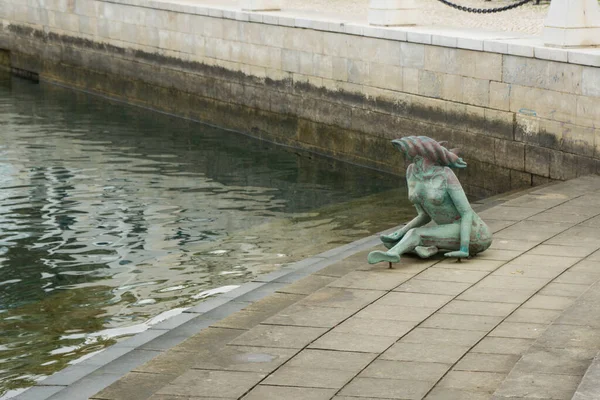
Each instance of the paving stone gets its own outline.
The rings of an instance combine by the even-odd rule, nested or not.
[[[496,206],[492,208],[484,211],[479,214],[483,220],[489,219],[509,221],[520,221],[528,218],[539,213],[544,211],[544,208],[513,207],[501,206]]]
[[[495,393],[495,395],[513,398],[516,397],[522,397],[540,399],[540,398],[555,399],[571,399],[582,377],[576,376],[552,374],[512,374],[512,372]]]
[[[357,311],[382,296],[385,292],[381,291],[350,289],[332,288],[326,287],[301,300],[298,304],[309,306],[328,307],[335,307],[353,309]]]
[[[600,250],[596,250],[587,258],[588,260],[593,261],[600,262]]]
[[[542,347],[578,348],[596,349],[600,348],[600,331],[595,328],[585,326],[563,325],[553,324],[547,329],[541,337],[537,340],[536,345]]]
[[[210,327],[189,338],[182,343],[172,348],[171,350],[181,352],[204,352],[208,349],[217,349],[244,333],[248,330],[216,328]]]
[[[351,272],[344,276],[334,281],[327,286],[331,287],[335,287],[355,289],[387,290],[391,290],[404,282],[412,278],[414,274],[398,272],[400,270],[392,269],[382,269],[384,270],[364,271],[357,271]]]
[[[442,313],[453,314],[476,315],[491,316],[506,317],[518,307],[517,304],[489,302],[453,300],[437,312]]]
[[[515,373],[535,373],[576,375],[583,376],[597,353],[597,349],[575,348],[544,348],[536,346],[532,346],[523,356],[514,369]]]
[[[315,273],[316,275],[334,277],[341,277],[345,275],[350,272],[354,271],[361,267],[365,267],[366,262],[364,260],[366,260],[366,255],[364,259],[360,261],[350,261],[347,259],[337,262],[326,267]]]
[[[537,246],[541,242],[535,241],[514,240],[506,239],[502,239],[498,240],[494,240],[489,250],[500,250],[519,251],[522,253],[527,251]]]
[[[528,218],[529,221],[555,222],[558,223],[580,223],[588,219],[594,215],[594,213],[580,213],[569,211],[564,209],[558,210],[555,208],[541,213],[534,216]],[[564,242],[556,244],[559,245],[564,244]]]
[[[482,271],[489,272],[493,271],[506,263],[502,260],[494,260],[482,258],[478,257],[468,259],[458,263],[454,260],[443,260],[435,265],[435,268],[455,269],[468,270]]]
[[[539,293],[540,295],[549,296],[572,297],[578,297],[586,291],[591,285],[589,284],[574,284],[558,283],[552,282],[545,286]]]
[[[273,316],[265,320],[262,324],[301,326],[319,327],[330,328],[334,327],[353,314],[355,310],[349,310],[342,308],[312,307],[300,305],[292,305]]]
[[[334,369],[353,372],[357,373],[370,363],[376,356],[376,354],[370,353],[362,353],[339,351],[304,349],[286,363],[287,366],[302,368],[310,368],[315,366],[326,369]]]
[[[543,255],[533,254],[534,251],[542,246],[541,245],[507,263],[511,265],[533,266],[554,267],[570,267],[578,262],[579,258],[568,257],[555,255]],[[553,246],[562,249],[565,253],[569,252],[570,247],[562,246]]]
[[[157,351],[164,351],[179,345],[186,341],[191,337],[202,332],[218,321],[208,319],[196,318],[187,322],[172,330],[168,331],[162,335],[140,346],[139,349]]]
[[[381,353],[395,342],[398,338],[387,336],[378,336],[343,333],[329,332],[310,345],[309,348],[314,349],[361,352],[370,353]]]
[[[479,254],[475,258],[479,260],[507,261],[509,261],[517,257],[524,252],[523,250],[489,249]]]
[[[422,328],[432,328],[445,329],[482,331],[487,332],[494,328],[497,324],[501,322],[502,317],[470,315],[438,314],[436,313],[420,325]]]
[[[92,398],[115,400],[125,399],[130,400],[145,400],[171,381],[177,377],[171,375],[153,374],[135,372],[131,372],[103,390],[93,396]]]
[[[545,331],[548,326],[547,324],[521,323],[506,322],[503,322],[488,335],[491,337],[518,338],[531,339],[536,339]]]
[[[393,291],[432,294],[436,294],[456,296],[471,286],[469,283],[451,282],[433,281],[429,280],[411,279],[398,287]]]
[[[556,278],[554,282],[559,283],[582,284],[592,284],[600,280],[600,269],[597,271],[583,271],[571,269],[565,272],[557,278]]]
[[[148,398],[148,400],[205,400],[236,400],[235,398],[215,397],[191,397],[185,396],[185,397],[173,395],[157,394],[155,394]]]
[[[197,362],[197,359],[204,353],[194,352],[167,351],[160,354],[151,360],[141,365],[134,368],[133,371],[154,374],[175,375],[177,376],[189,369]],[[204,352],[210,352],[210,349],[205,349]]]
[[[496,288],[505,289],[528,290],[534,290],[536,291],[540,289],[550,281],[548,279],[524,277],[522,276],[487,276],[476,285],[479,287],[489,288],[498,289]]]
[[[357,317],[361,318],[377,320],[394,320],[419,322],[424,320],[436,311],[436,308],[415,307],[401,306],[390,306],[375,304],[373,304],[368,306],[356,314]]]
[[[529,254],[536,255],[556,256],[565,257],[583,258],[588,256],[596,250],[595,246],[564,246],[550,245],[542,244],[529,251]]]
[[[547,296],[537,294],[521,306],[524,308],[549,309],[550,310],[564,310],[572,304],[577,298],[571,297]]]
[[[213,327],[220,328],[237,329],[241,329],[248,330],[252,328],[257,325],[264,320],[270,316],[263,313],[252,311],[241,310],[211,325]]]
[[[568,268],[564,266],[556,266],[552,267],[541,265],[517,265],[509,263],[501,267],[492,274],[492,276],[506,276],[515,277],[538,278],[554,279]]]
[[[442,388],[449,388],[467,391],[482,392],[486,392],[490,393],[494,391],[506,377],[506,373],[484,372],[460,371],[451,370],[438,384],[437,387]]]
[[[316,291],[322,288],[335,281],[337,278],[332,277],[316,275],[312,274],[296,282],[286,286],[277,291],[283,293],[298,294],[311,294]]]
[[[381,355],[379,359],[386,360],[436,363],[449,364],[453,364],[460,359],[463,355],[469,351],[469,346],[450,345],[431,343],[408,343],[400,341],[396,343]]]
[[[353,371],[345,371],[337,369],[324,369],[317,366],[312,366],[308,368],[293,367],[285,365],[276,371],[265,380],[263,384],[271,385],[301,387],[324,388],[340,389],[357,374]]]
[[[254,347],[228,345],[216,351],[208,351],[205,353],[197,355],[195,362],[192,366],[195,369],[232,371],[270,373],[293,356],[298,351],[294,349],[280,348]]]
[[[415,307],[438,308],[442,306],[452,299],[452,296],[428,294],[396,292],[392,292],[387,294],[372,304],[388,306],[404,306]]]
[[[402,338],[402,342],[409,343],[438,344],[465,346],[471,346],[478,342],[485,334],[485,332],[478,331],[458,330],[424,328],[418,327],[411,331],[409,334]]]
[[[204,396],[211,397],[229,397],[236,398],[241,396],[265,377],[264,374],[251,372],[221,371],[189,370],[174,380],[168,385],[156,392],[159,394],[164,394],[184,396],[195,396],[200,393]]]
[[[389,399],[393,398],[402,399],[421,399],[431,388],[435,382],[413,381],[409,380],[391,379],[356,378],[340,391],[340,395],[359,397],[364,397],[385,398]]]
[[[519,359],[519,355],[499,354],[468,353],[459,362],[453,369],[459,371],[495,372],[508,374],[517,362]]]
[[[502,230],[500,232],[494,233],[494,240],[503,239],[517,239],[534,242],[542,242],[551,238],[557,234],[556,232],[547,231],[541,229],[537,231],[528,230],[524,230],[516,226],[517,224]]]
[[[529,309],[531,308],[519,308],[511,315],[505,320],[508,322],[532,323],[549,325],[551,323],[559,317],[561,313],[559,310]]]
[[[547,244],[562,244],[567,245],[571,244],[577,246],[600,246],[600,229],[583,226],[576,226],[556,236],[547,242]]]
[[[472,349],[472,353],[501,354],[520,355],[525,353],[535,340],[533,339],[510,338],[492,337],[486,337]]]
[[[301,348],[304,347],[327,331],[325,328],[299,327],[290,326],[259,325],[234,339],[230,344],[238,345],[268,347]]]
[[[535,292],[531,290],[523,290],[500,288],[491,288],[475,285],[460,295],[457,299],[462,300],[471,301],[494,302],[505,303],[520,304],[524,302]]]
[[[488,273],[487,271],[483,271],[459,269],[441,268],[432,267],[424,271],[418,275],[418,279],[424,280],[445,281],[451,282],[474,283],[485,277]]]
[[[355,317],[351,317],[332,330],[332,332],[339,333],[350,333],[366,335],[383,336],[389,336],[398,338],[409,332],[417,324],[414,322],[391,320],[378,320],[375,324],[372,319],[366,319]]]
[[[329,400],[336,393],[336,389],[301,388],[293,387],[258,385],[258,386],[241,399],[244,400],[304,400],[308,399],[313,400]]]
[[[471,392],[454,389],[446,388],[441,388],[435,387],[425,398],[425,400],[489,400],[489,393],[485,392]]]
[[[374,378],[397,379],[435,382],[438,380],[450,369],[452,365],[448,364],[421,362],[402,361],[376,360],[365,369],[358,377],[363,378]]]
[[[266,315],[273,315],[289,306],[307,297],[303,295],[284,293],[275,293],[261,300],[249,304],[244,310],[251,312],[258,312],[263,313]]]

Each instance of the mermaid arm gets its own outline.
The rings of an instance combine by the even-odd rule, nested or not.
[[[415,204],[418,214],[415,218],[405,225],[399,230],[389,235],[382,235],[381,238],[382,242],[390,243],[399,241],[410,229],[417,228],[427,224],[431,221],[431,217],[424,211],[420,205]]]
[[[474,212],[471,207],[462,187],[453,171],[449,168],[446,168],[447,172],[447,179],[448,185],[447,189],[451,199],[460,215],[460,250],[444,254],[448,257],[464,258],[469,257],[469,249],[472,226],[474,216]]]

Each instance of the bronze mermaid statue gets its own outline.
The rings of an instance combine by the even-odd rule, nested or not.
[[[475,255],[489,248],[492,242],[492,235],[490,229],[472,209],[461,185],[451,168],[464,168],[468,165],[453,150],[449,150],[440,143],[428,137],[422,136],[410,136],[392,141],[393,145],[404,154],[407,161],[411,162],[406,172],[409,199],[414,205],[418,214],[415,218],[399,230],[391,234],[381,236],[381,240],[388,251],[373,251],[368,256],[368,262],[372,264],[383,262],[396,263],[400,261],[402,253],[415,253],[424,259],[444,251],[446,257],[462,259]],[[437,225],[427,226],[432,221]]]

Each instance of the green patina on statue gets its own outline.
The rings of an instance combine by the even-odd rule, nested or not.
[[[401,229],[389,235],[382,235],[381,239],[388,251],[373,251],[368,256],[368,262],[372,264],[384,262],[395,263],[400,262],[400,256],[405,253],[413,252],[423,258],[431,257],[441,251],[448,251],[445,256],[461,259],[466,258],[486,250],[492,244],[492,235],[489,228],[472,209],[461,185],[451,168],[466,168],[466,163],[452,151],[447,149],[441,144],[431,138],[423,136],[411,136],[391,141],[393,145],[404,153],[407,160],[411,162],[407,170],[407,179],[410,201],[414,204],[419,215]],[[438,225],[424,227],[431,221]]]

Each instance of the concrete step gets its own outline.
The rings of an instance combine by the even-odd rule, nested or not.
[[[493,400],[516,399],[572,399],[583,400],[600,399],[600,282],[596,282],[556,319],[523,355],[494,393]]]
[[[585,374],[572,399],[573,400],[589,400],[600,399],[600,352],[598,352]]]

